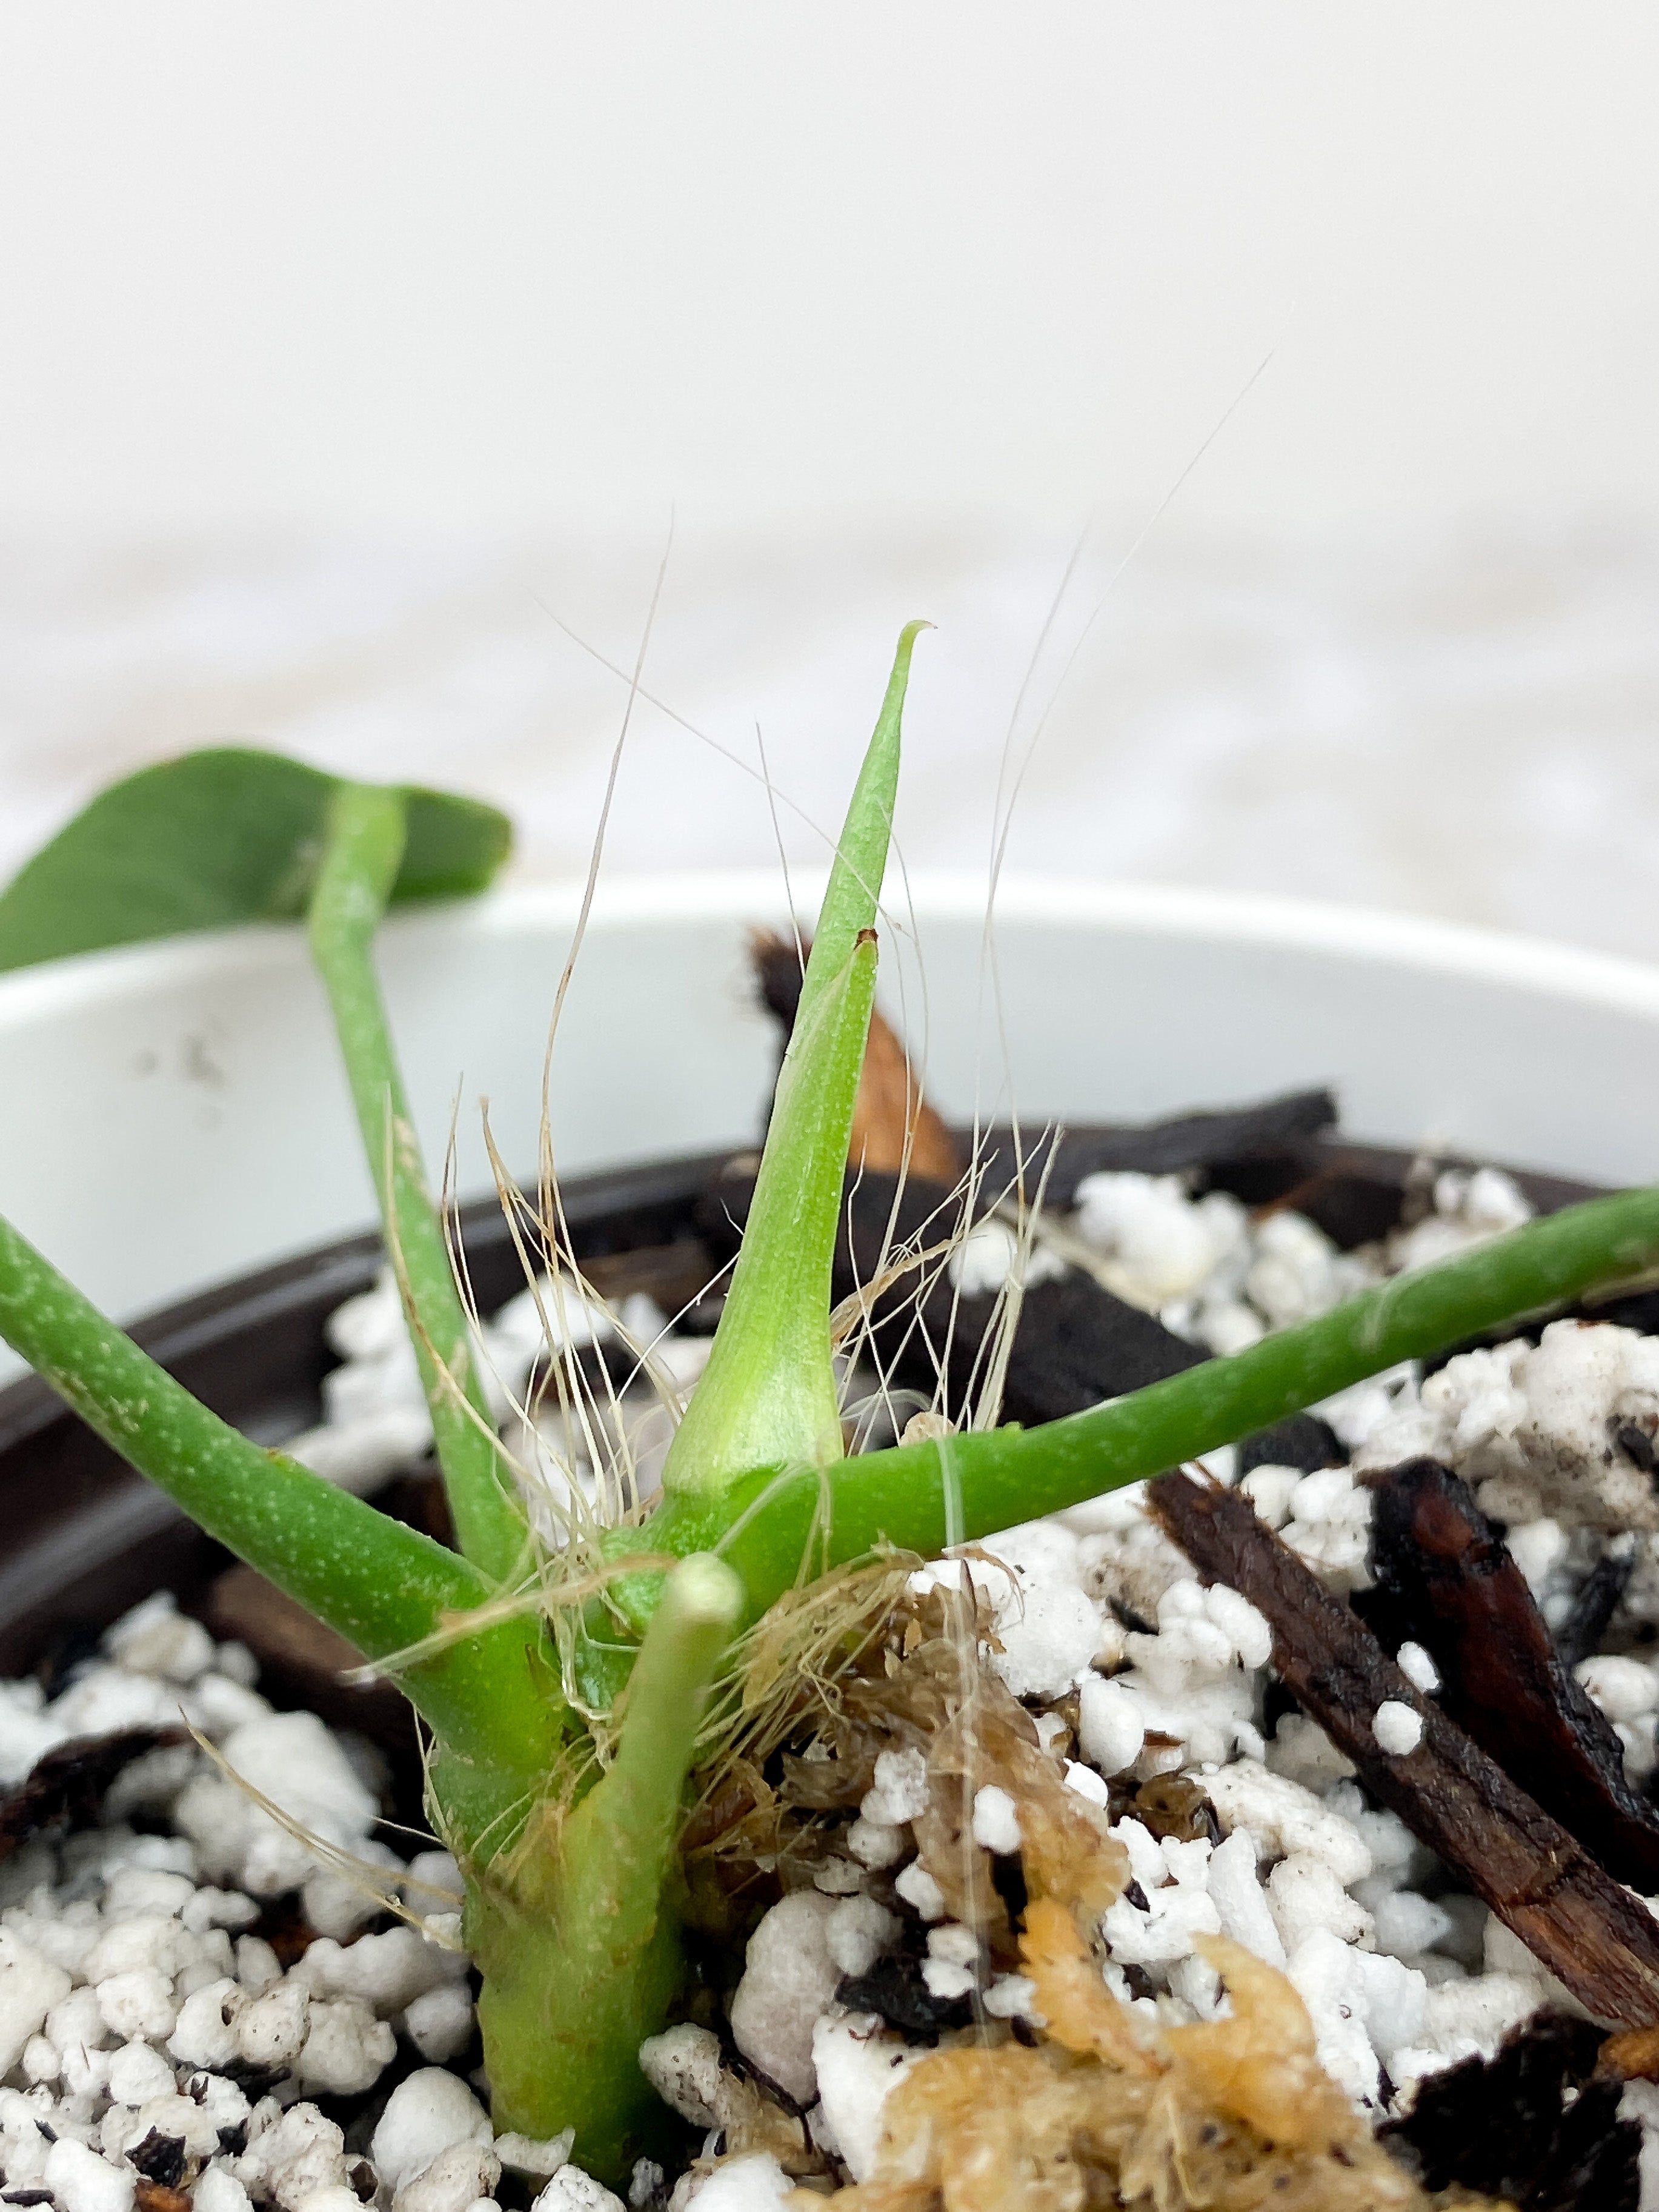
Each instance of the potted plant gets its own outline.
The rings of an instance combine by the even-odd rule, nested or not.
[[[1641,1274],[1659,1251],[1659,1193],[1640,1189],[1587,1202],[1359,1295],[1310,1321],[1042,1428],[936,1431],[848,1459],[832,1356],[830,1280],[848,1151],[876,985],[878,913],[915,626],[905,632],[820,911],[738,1258],[706,1370],[672,1437],[657,1502],[610,1523],[574,1510],[556,1547],[532,1525],[479,1374],[445,1230],[415,1138],[374,966],[375,934],[390,903],[481,888],[506,850],[505,824],[489,810],[441,794],[346,784],[261,755],[198,755],[108,793],[22,874],[0,903],[0,958],[11,964],[230,919],[301,917],[330,1003],[442,1469],[457,1547],[451,1552],[223,1424],[110,1323],[15,1228],[0,1224],[0,1333],[103,1437],[193,1517],[398,1681],[428,1729],[429,1808],[465,1879],[465,1938],[481,1974],[484,2060],[497,2128],[544,2140],[569,2127],[588,2171],[620,2179],[652,2140],[658,2106],[638,2055],[684,2005],[690,1982],[680,1851],[688,1777],[715,1751],[754,1654],[812,1619],[836,1622],[848,1577],[872,1562],[922,1559],[1191,1462],[1390,1368]],[[1156,2084],[1206,2113],[1239,2170],[1362,2172],[1374,2182],[1370,2140],[1318,2069],[1291,2001],[1243,1954],[1216,1947],[1235,2013],[1147,2041],[1089,1978],[1090,1929],[1131,1877],[1102,1815],[1049,1790],[1017,1728],[1001,1753],[1032,1792],[1019,1945],[1054,2046],[1022,2094],[1112,2095],[1141,2127]],[[533,1215],[542,1260],[562,1257],[551,1162]],[[971,2066],[940,2075],[951,2099],[994,2096]]]

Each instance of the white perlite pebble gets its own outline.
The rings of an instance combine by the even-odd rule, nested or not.
[[[104,1637],[104,1649],[131,1673],[155,1676],[182,1685],[191,1683],[214,1664],[216,1654],[213,1641],[201,1624],[179,1613],[171,1592],[160,1592],[143,1601],[115,1623]]]
[[[800,2104],[810,2106],[817,2095],[811,2057],[814,2023],[833,2000],[842,1973],[828,1950],[827,1925],[838,1905],[816,1891],[801,1891],[787,1897],[768,1911],[747,1944],[744,1972],[731,2002],[730,2017],[734,2041],[752,2063]]]
[[[532,2203],[532,2212],[626,2212],[621,2199],[581,2169],[567,2163],[556,2172]]]
[[[427,1991],[411,2002],[402,2014],[402,2027],[422,2056],[435,2065],[447,2063],[465,2049],[472,2034],[474,2014],[472,1999],[465,1982],[457,1980]]]
[[[296,1975],[320,1995],[355,1998],[384,2019],[402,2011],[430,1990],[465,1978],[469,1963],[464,1952],[443,1948],[406,1925],[359,1938],[346,1948],[325,1937],[313,1942],[295,1970]]]
[[[912,1906],[925,1921],[936,1921],[943,1917],[945,1911],[944,1895],[937,1881],[918,1860],[905,1868],[896,1880],[894,1886],[896,1893]]]
[[[466,2208],[491,2196],[501,2179],[501,2165],[488,2141],[470,2141],[451,2144],[393,2194],[392,2212],[466,2212]]]
[[[978,1963],[981,1948],[979,1939],[971,1928],[961,1923],[950,1923],[931,1929],[927,1939],[927,1952],[930,1958],[948,1961],[957,1966],[969,1966]]]
[[[237,2021],[247,2001],[246,1993],[233,1978],[220,1978],[193,1992],[182,2004],[167,2047],[173,2057],[181,2063],[201,2068],[222,2069],[240,2056],[234,2031]]]
[[[1222,1932],[1272,1966],[1283,1972],[1286,1958],[1277,1925],[1257,1875],[1255,1849],[1248,1831],[1239,1827],[1212,1851],[1208,1868],[1208,1892],[1220,1915]]]
[[[81,2142],[64,2136],[52,2145],[45,2163],[43,2179],[65,2212],[130,2212],[135,2196],[136,2175],[131,2167],[118,2168]]]
[[[1659,1682],[1651,1668],[1634,1658],[1598,1654],[1582,1662],[1574,1670],[1577,1680],[1603,1713],[1615,1723],[1651,1724],[1656,1708],[1659,1708]]]
[[[838,2014],[816,2022],[812,2045],[818,2089],[828,2130],[855,2182],[867,2181],[873,2172],[880,2136],[882,2107],[889,2093],[927,2052],[908,2047],[874,2014]]]
[[[972,1833],[976,1844],[999,1856],[1007,1856],[1018,1852],[1022,1844],[1017,1803],[1009,1793],[997,1785],[988,1785],[976,1791],[973,1805]]]
[[[491,2142],[489,2119],[460,2077],[437,2068],[426,2068],[411,2074],[394,2089],[372,2137],[371,2157],[382,2181],[395,2193],[453,2144]]]
[[[859,1896],[847,1898],[835,1905],[825,1923],[826,1943],[830,1956],[842,1974],[855,1977],[866,1975],[900,1933],[900,1921],[873,1899]]]
[[[0,2077],[15,2065],[30,2038],[40,2029],[49,2011],[69,1996],[71,1984],[69,1973],[20,1941],[10,1929],[0,1929]]]
[[[456,1860],[447,1850],[434,1850],[420,1852],[409,1861],[403,1885],[405,1899],[419,1911],[430,1911],[447,1903],[459,1905],[464,1899],[465,1887]]]
[[[367,1838],[380,1808],[351,1766],[338,1741],[314,1714],[296,1711],[272,1715],[233,1730],[222,1747],[227,1765],[302,1829],[343,1850],[356,1851]],[[204,1868],[214,1879],[232,1878],[237,1887],[258,1898],[301,1886],[316,1869],[312,1850],[260,1809],[237,1784],[213,1773],[189,1784],[175,1806],[175,1819],[202,1851]]]
[[[234,1953],[238,1982],[250,1996],[257,1996],[282,1978],[283,1970],[271,1947],[261,1938],[244,1935],[236,1940]]]
[[[1373,1722],[1373,1733],[1380,1748],[1391,1756],[1405,1756],[1415,1751],[1422,1741],[1424,1727],[1422,1717],[1411,1706],[1398,1699],[1386,1699],[1379,1705]]]
[[[495,2137],[494,2149],[503,2167],[512,2172],[544,2179],[558,2172],[567,2162],[574,2143],[574,2130],[572,2126],[551,2139],[535,2139],[513,2131]]]
[[[951,1961],[929,1958],[922,1963],[923,1979],[929,1994],[939,2002],[948,2002],[968,1996],[975,1986],[975,1977],[972,1970]]]
[[[396,2054],[396,2039],[392,2028],[356,2002],[348,2000],[334,2002],[314,2001],[310,2006],[306,2039],[298,2063],[297,2074],[302,2090],[325,2095],[356,2095],[371,2087]]]
[[[311,1995],[304,1983],[291,1978],[280,1982],[240,2011],[233,2031],[238,2055],[249,2064],[258,2066],[285,2066],[298,2056],[306,2040]]]
[[[1079,1747],[1084,1758],[1107,1777],[1119,1773],[1131,1766],[1141,1751],[1145,1731],[1145,1707],[1133,1693],[1119,1682],[1092,1675],[1085,1678],[1079,1695]]]
[[[32,2085],[58,2080],[61,2071],[61,2059],[55,2045],[41,2033],[30,2037],[24,2048],[20,2065],[24,2076]]]
[[[921,1817],[928,1808],[928,1787],[926,1756],[920,1749],[883,1752],[876,1759],[874,1784],[863,1799],[860,1808],[862,1819],[881,1825],[896,1826]]]
[[[196,1894],[196,1884],[186,1876],[156,1868],[131,1864],[117,1868],[106,1882],[103,1904],[104,1917],[110,1923],[153,1915],[162,1917],[178,1917]]]
[[[1098,1605],[1079,1587],[1038,1583],[1014,1596],[997,1612],[996,1635],[1001,1649],[990,1653],[990,1665],[1015,1697],[1022,1698],[1060,1697],[1085,1674],[1101,1650],[1107,1631]]]
[[[1091,1767],[1070,1759],[1065,1762],[1064,1778],[1066,1787],[1093,1805],[1103,1808],[1110,1804],[1110,1791],[1106,1781]]]
[[[178,2009],[171,1993],[171,1981],[163,1971],[137,1970],[106,1977],[96,1984],[100,2013],[107,2027],[118,2038],[163,2040],[173,2033]]]
[[[871,1870],[882,1870],[896,1863],[907,1847],[904,1830],[897,1826],[870,1820],[861,1816],[854,1821],[847,1834],[848,1848],[854,1860]]]
[[[716,2167],[696,2193],[696,2202],[706,2212],[775,2212],[794,2185],[770,2154],[758,2154],[732,2160]]]
[[[983,2008],[990,2016],[1010,2019],[1029,2017],[1034,2009],[1037,1988],[1034,1981],[1023,1976],[1011,1973],[998,1976],[984,1994]]]
[[[198,1934],[214,1926],[234,1932],[246,1929],[259,1917],[260,1908],[252,1899],[238,1892],[226,1892],[210,1886],[194,1890],[181,1909],[179,1917],[185,1927]]]
[[[38,1685],[0,1684],[0,1787],[9,1789],[22,1782],[40,1757],[65,1740],[69,1731],[62,1723],[40,1711]],[[33,1700],[27,1696],[31,1688],[36,1692]]]
[[[108,2093],[114,2102],[136,2108],[155,2097],[172,2094],[176,2087],[173,2069],[166,2058],[145,2042],[128,2043],[112,2055],[107,2079]]]
[[[724,2100],[725,2079],[720,2039],[713,2032],[691,2023],[682,2023],[644,2041],[639,2050],[640,2068],[654,2091],[674,2112],[694,2126],[709,2129],[721,2124],[720,2115]]]
[[[252,2212],[251,2198],[240,2181],[222,2166],[212,2164],[203,2172],[192,2192],[193,2212]]]
[[[1433,1658],[1422,1644],[1408,1640],[1401,1644],[1396,1656],[1397,1664],[1414,1686],[1425,1695],[1435,1695],[1441,1688],[1441,1677]]]
[[[342,2187],[346,2180],[343,2130],[310,2103],[297,2103],[262,2126],[259,2123],[276,2109],[268,2098],[257,2108],[249,2127],[248,2151],[265,2168],[266,2185],[283,2212],[297,2212],[315,2192]]]
[[[1607,1324],[1569,1321],[1550,1323],[1535,1347],[1521,1340],[1455,1357],[1423,1384],[1418,1401],[1406,1401],[1359,1446],[1357,1469],[1384,1468],[1420,1454],[1445,1461],[1474,1487],[1483,1509],[1513,1524],[1552,1518],[1564,1528],[1650,1530],[1659,1528],[1659,1503],[1645,1466],[1649,1450],[1633,1457],[1616,1442],[1621,1431],[1632,1427],[1650,1438],[1659,1425],[1659,1339]]]
[[[1344,1887],[1365,1878],[1373,1872],[1372,1851],[1355,1827],[1304,1787],[1250,1760],[1243,1760],[1205,1777],[1206,1787],[1224,1832],[1247,1831],[1261,1858],[1275,1859],[1302,1850],[1324,1862]]]
[[[1250,1250],[1247,1218],[1237,1200],[1224,1194],[1212,1194],[1194,1201],[1179,1176],[1152,1176],[1137,1172],[1105,1170],[1085,1176],[1077,1187],[1073,1226],[1077,1233],[1115,1264],[1117,1293],[1152,1312],[1188,1295],[1229,1263],[1233,1278],[1241,1276]]]
[[[645,2208],[661,2198],[665,2179],[664,2169],[659,2163],[641,2157],[635,2160],[630,2172],[628,2193],[628,2203],[633,2212],[645,2212]]]

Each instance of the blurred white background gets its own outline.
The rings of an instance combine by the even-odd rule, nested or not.
[[[647,686],[752,768],[759,727],[778,784],[815,819],[836,815],[902,619],[939,622],[919,663],[902,840],[912,863],[984,866],[1006,743],[1029,757],[1009,851],[1021,868],[1286,890],[1459,916],[1659,957],[1659,434],[1658,14],[1620,0],[1159,1],[836,0],[609,0],[336,1],[58,0],[0,13],[0,867],[118,769],[225,736],[287,745],[329,765],[453,781],[500,797],[523,821],[522,870],[565,875],[585,864],[625,689],[586,648],[630,666],[673,520]],[[760,787],[648,708],[634,721],[607,854],[622,868],[764,863],[776,848]],[[1024,678],[1079,536],[1084,546],[1030,684]],[[786,845],[816,851],[786,807]]]

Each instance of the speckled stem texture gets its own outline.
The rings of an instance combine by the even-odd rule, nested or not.
[[[331,800],[326,845],[310,903],[308,927],[313,958],[327,990],[373,1182],[380,1199],[389,1253],[397,1267],[460,1552],[495,1583],[524,1574],[530,1563],[527,1528],[516,1502],[471,1352],[468,1327],[456,1288],[443,1227],[428,1186],[375,970],[373,942],[399,871],[405,836],[405,805],[400,793],[388,787],[344,784]]]
[[[446,1615],[482,1604],[489,1592],[477,1570],[416,1531],[393,1522],[283,1454],[252,1443],[193,1397],[68,1282],[12,1225],[0,1218],[0,1334],[116,1451],[170,1495],[202,1527],[372,1658],[386,1657],[429,1636]],[[444,1740],[524,1779],[545,1769],[552,1750],[547,1717],[524,1697],[523,1632],[513,1624],[464,1642],[398,1678],[413,1702]]]

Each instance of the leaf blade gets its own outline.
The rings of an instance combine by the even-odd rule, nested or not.
[[[341,780],[301,762],[252,747],[206,748],[139,771],[105,789],[22,866],[0,895],[0,972],[123,945],[248,923],[297,920],[304,914],[321,855],[327,812]],[[408,846],[392,895],[393,902],[465,895],[487,888],[511,848],[507,817],[483,802],[417,787],[400,787],[410,823]]]

